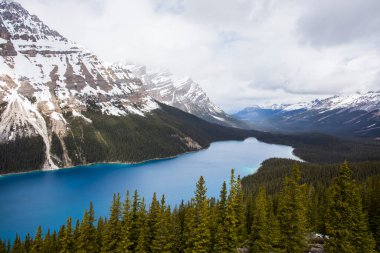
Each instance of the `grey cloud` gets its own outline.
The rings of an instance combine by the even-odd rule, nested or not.
[[[379,40],[380,22],[380,0],[337,0],[333,1],[329,0],[312,0],[307,7],[306,11],[299,19],[297,28],[303,42],[307,42],[316,47],[333,46],[351,43],[360,40]]]
[[[214,101],[224,109],[232,110],[258,103],[288,103],[341,93],[365,92],[371,89],[379,89],[380,47],[375,42],[380,39],[379,12],[380,0],[221,0],[46,0],[18,0],[31,12],[36,14],[50,26],[69,38],[87,47],[108,62],[127,62],[167,69],[178,75],[189,75],[203,87],[210,97]]]

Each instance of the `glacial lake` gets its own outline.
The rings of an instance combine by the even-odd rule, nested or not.
[[[29,232],[34,235],[38,225],[42,225],[44,232],[48,229],[56,229],[65,222],[70,215],[73,219],[82,218],[84,210],[89,207],[89,202],[93,201],[96,216],[108,216],[109,209],[113,194],[119,192],[123,198],[126,191],[132,192],[137,189],[141,197],[145,197],[149,203],[154,191],[159,195],[165,194],[167,202],[173,206],[178,204],[183,200],[189,200],[193,195],[196,182],[202,174],[205,178],[209,196],[217,197],[223,181],[228,181],[231,169],[234,168],[242,177],[255,172],[263,161],[269,158],[275,157],[299,159],[292,154],[293,148],[286,146],[265,144],[253,138],[242,141],[229,141],[213,143],[208,149],[183,155],[170,159],[165,159],[135,164],[100,164],[53,171],[43,171],[14,175],[0,176],[0,235],[2,239],[14,238],[16,232],[23,237]]]

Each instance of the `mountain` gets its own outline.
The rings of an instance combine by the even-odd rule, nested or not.
[[[147,71],[146,66],[132,65],[119,65],[121,64],[115,66],[115,68],[126,72],[126,74],[134,76],[142,80],[144,90],[153,98],[160,102],[177,108],[201,118],[212,123],[232,127],[247,127],[244,123],[230,116],[213,103],[207,95],[202,89],[199,84],[194,81],[189,77],[178,77],[173,75],[167,71]]]
[[[107,65],[98,57],[81,46],[69,40],[56,31],[49,28],[37,16],[32,15],[19,4],[8,0],[1,0],[0,5],[0,167],[0,174],[5,173],[39,169],[50,169],[97,162],[133,162],[170,156],[207,147],[211,141],[227,139],[243,139],[248,135],[237,130],[215,126],[158,102],[145,88],[146,84],[138,77],[125,69]],[[203,101],[210,102],[204,93],[199,95],[199,102]],[[223,114],[214,105],[215,113]],[[176,104],[179,108],[180,99]]]
[[[358,137],[362,137],[380,139],[380,92],[369,92],[364,94],[358,94],[342,96],[335,96],[320,100],[315,100],[311,102],[288,105],[279,105],[268,107],[264,107],[256,106],[245,109],[233,115],[236,118],[251,123],[253,127],[261,130],[280,131],[315,131],[333,134]]]

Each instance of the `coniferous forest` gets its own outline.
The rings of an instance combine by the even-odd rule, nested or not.
[[[258,189],[247,184],[247,179],[241,180],[239,176],[235,177],[233,169],[229,182],[222,185],[219,198],[208,198],[206,183],[202,176],[197,183],[193,198],[189,201],[173,208],[166,204],[164,196],[160,197],[155,194],[149,204],[135,192],[131,195],[128,191],[125,196],[114,194],[109,216],[97,218],[92,203],[84,213],[82,220],[73,221],[70,217],[58,231],[45,231],[39,226],[33,236],[28,234],[24,239],[16,235],[15,241],[1,241],[0,252],[154,252],[284,252],[288,253],[307,252],[323,247],[326,252],[375,252],[380,250],[380,176],[370,176],[359,183],[353,179],[353,174],[347,163],[339,165],[338,173],[333,179],[314,184],[305,182],[304,169],[300,171],[300,164],[293,162],[291,172],[283,178],[279,190],[268,190],[257,180]]]

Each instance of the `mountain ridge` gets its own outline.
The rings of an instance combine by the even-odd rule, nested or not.
[[[157,158],[206,147],[209,143],[200,141],[205,139],[212,140],[201,130],[196,130],[194,125],[188,129],[185,125],[192,122],[185,122],[165,114],[175,113],[172,111],[163,109],[162,105],[146,91],[143,81],[135,76],[129,71],[107,64],[96,55],[76,43],[69,40],[43,23],[37,16],[31,14],[18,3],[1,0],[0,5],[0,117],[1,170],[16,165],[25,167],[14,160],[27,160],[35,167],[46,170],[86,163],[92,160],[101,161],[124,160],[129,162],[138,161],[155,153]],[[16,152],[28,153],[23,146],[36,149],[37,154],[45,154],[45,158],[36,154],[36,160],[32,157],[23,157]],[[143,147],[141,143],[150,144],[144,141],[148,135],[151,140],[152,148]],[[127,140],[142,151],[137,151],[122,143]],[[239,134],[228,135],[226,131],[224,135],[236,138]],[[122,152],[131,152],[131,155],[122,155]],[[197,121],[200,125],[209,126]],[[170,121],[162,120],[170,117]],[[180,118],[184,115],[175,114]],[[196,145],[199,141],[203,145]],[[130,132],[124,133],[127,128]],[[112,121],[114,125],[107,124]]]
[[[290,132],[299,131],[318,131],[328,133],[348,136],[372,138],[376,139],[380,138],[380,92],[371,91],[364,94],[357,94],[341,96],[334,96],[323,99],[317,99],[310,102],[304,102],[293,104],[280,105],[265,107],[260,106],[248,107],[239,112],[235,113],[233,116],[239,119],[247,122],[251,122],[252,126],[260,130],[281,131],[286,131]],[[280,128],[275,126],[281,126]]]

